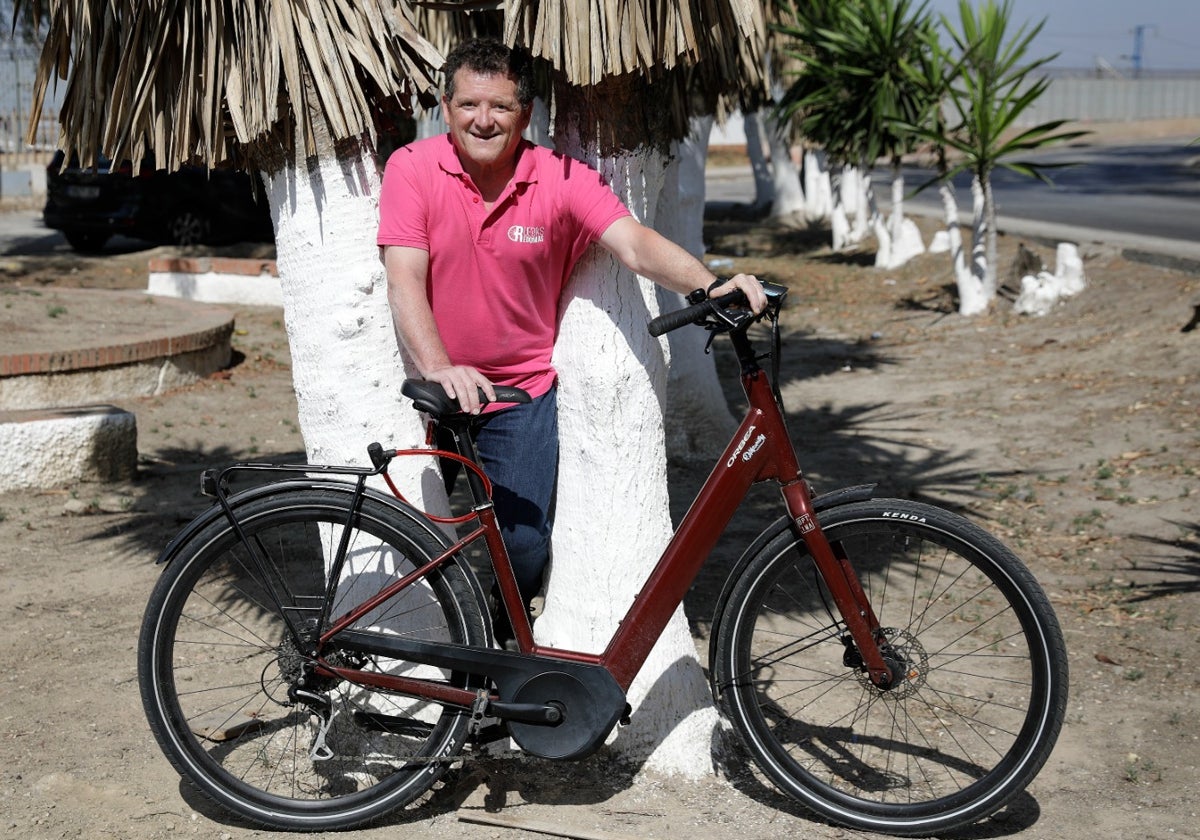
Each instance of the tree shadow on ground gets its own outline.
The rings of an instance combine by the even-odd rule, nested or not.
[[[876,252],[872,250],[864,250],[857,249],[851,250],[832,252],[809,257],[812,262],[830,265],[843,265],[861,267],[873,267],[876,262]]]
[[[829,245],[829,228],[819,225],[796,226],[778,222],[762,222],[752,223],[745,220],[727,218],[718,220],[705,220],[704,235],[708,259],[728,257],[768,257],[810,255],[827,249]]]
[[[1165,550],[1148,553],[1134,562],[1137,572],[1161,575],[1163,579],[1134,584],[1132,592],[1126,601],[1130,603],[1142,602],[1173,595],[1200,592],[1200,523],[1171,522],[1186,532],[1187,536],[1175,539],[1135,535],[1134,540]]]
[[[88,542],[114,539],[134,557],[154,558],[183,527],[216,502],[200,493],[200,476],[205,469],[225,467],[235,462],[248,460],[245,455],[223,446],[208,448],[197,442],[193,447],[178,447],[161,450],[151,457],[143,456],[136,478],[127,488],[132,500],[128,515],[120,515],[88,537]],[[278,463],[304,463],[305,453],[287,452],[256,454],[254,460]]]
[[[927,290],[920,294],[915,293],[902,298],[898,303],[898,307],[903,311],[931,314],[946,316],[953,315],[957,312],[958,298],[958,290],[954,283],[947,283]]]

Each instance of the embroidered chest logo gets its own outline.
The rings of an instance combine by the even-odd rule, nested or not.
[[[510,241],[518,243],[535,244],[543,242],[545,237],[545,228],[540,226],[538,227],[518,225],[514,225],[509,228],[507,235]]]

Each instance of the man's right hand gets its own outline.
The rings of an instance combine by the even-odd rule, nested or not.
[[[480,399],[479,393],[481,389],[488,402],[496,400],[493,383],[471,366],[448,366],[425,373],[425,378],[441,385],[449,397],[457,400],[463,412],[471,414],[479,414],[483,404]]]

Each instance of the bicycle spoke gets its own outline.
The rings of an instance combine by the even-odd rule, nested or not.
[[[717,625],[717,678],[748,671],[754,678],[735,683],[720,698],[763,769],[786,790],[834,820],[862,828],[889,831],[898,819],[912,832],[929,833],[973,821],[1015,793],[1045,759],[1061,721],[1063,690],[1062,667],[1050,684],[1041,647],[1053,633],[1059,647],[1052,652],[1062,663],[1061,638],[1048,605],[1030,576],[1004,548],[965,522],[925,506],[893,500],[850,504],[821,526],[853,568],[880,624],[881,651],[900,678],[886,689],[875,686],[831,607],[836,601],[818,575],[805,574],[804,545],[784,531],[748,565]],[[910,520],[895,516],[897,511],[913,511]],[[927,523],[951,521],[944,529]]]

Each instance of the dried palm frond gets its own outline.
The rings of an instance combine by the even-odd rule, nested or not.
[[[509,0],[505,8],[505,41],[527,47],[534,56],[545,59],[573,85],[595,85],[605,78],[632,73],[650,75],[682,68],[705,67],[710,80],[726,86],[747,83],[742,71],[759,64],[740,60],[739,53],[746,43],[762,42],[762,11],[757,0],[546,0]]]
[[[374,117],[383,109],[408,110],[414,95],[430,101],[442,55],[419,33],[406,0],[73,0],[26,0],[49,24],[35,83],[34,113],[39,113],[49,84],[66,81],[61,116],[61,144],[89,164],[100,154],[137,161],[153,150],[158,166],[172,169],[191,161],[213,166],[244,156],[262,159],[289,150],[293,137],[303,138],[304,154],[315,154],[316,120],[335,141],[374,134]]]

